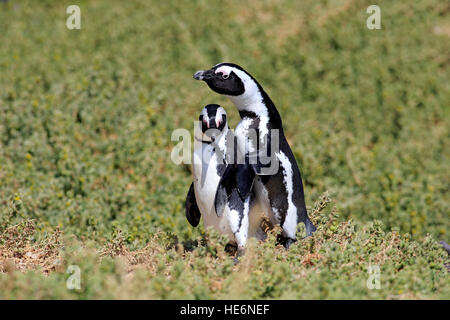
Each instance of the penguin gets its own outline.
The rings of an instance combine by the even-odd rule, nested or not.
[[[249,214],[251,197],[242,198],[238,192],[236,183],[234,179],[228,179],[221,205],[220,215],[216,212],[215,205],[216,191],[220,181],[227,168],[227,165],[233,163],[236,140],[234,135],[227,123],[227,117],[224,108],[216,104],[209,104],[202,109],[199,118],[199,129],[195,130],[194,152],[192,160],[193,166],[193,181],[189,189],[186,200],[186,217],[189,223],[196,228],[202,215],[205,229],[211,226],[221,233],[228,235],[230,241],[229,245],[236,249],[237,256],[243,254],[249,233]],[[251,222],[255,224],[259,222]]]
[[[446,242],[442,240],[441,242],[440,240],[440,243],[447,252],[450,256],[450,245],[446,243]]]
[[[237,180],[237,189],[241,197],[246,199],[250,193],[256,195],[254,200],[260,206],[273,225],[280,225],[282,229],[281,242],[287,250],[296,239],[297,226],[301,221],[305,224],[307,236],[311,236],[316,229],[308,216],[305,204],[303,187],[301,175],[292,151],[284,135],[281,117],[273,102],[255,78],[238,65],[230,63],[220,63],[207,70],[200,70],[193,75],[194,79],[204,81],[213,91],[229,98],[233,103],[239,112],[241,119],[235,130],[238,148],[246,157],[244,164],[237,167],[225,169],[226,173],[220,181],[215,202],[217,206],[228,180]],[[270,170],[266,170],[267,164],[260,159],[264,152],[268,153]],[[277,148],[272,148],[274,142]],[[245,177],[242,180],[236,177]],[[253,159],[250,164],[249,158]]]

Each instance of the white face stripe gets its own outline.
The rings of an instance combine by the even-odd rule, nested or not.
[[[225,115],[226,117],[226,112],[224,108],[223,107],[219,107],[216,112],[216,117],[222,117],[222,115]]]
[[[204,123],[205,121],[208,129],[209,127],[209,119],[208,114],[206,108],[203,108],[200,114],[204,117],[202,117]]]
[[[224,108],[221,107],[217,109],[215,117],[216,124],[217,128],[219,127],[221,123],[223,118],[222,116],[225,115],[226,117],[226,110],[225,112]]]
[[[226,112],[224,108],[223,107],[219,107],[216,111],[215,118],[217,129],[221,123],[222,119],[222,115],[225,115],[226,117]],[[203,115],[203,121],[206,122],[208,129],[209,127],[209,123],[210,119],[208,115],[208,113],[206,108],[207,107],[203,108],[200,114],[202,117]]]
[[[222,121],[223,120],[222,115],[226,116],[226,112],[224,108],[220,107],[216,109],[215,120],[216,126],[218,129]],[[195,138],[201,141],[210,142],[212,142],[211,138],[204,134],[201,129],[202,125],[200,122],[200,129],[198,132],[194,130]],[[210,118],[208,115],[207,109],[205,106],[200,113],[200,116],[202,116],[202,120],[206,125],[209,130],[210,128]],[[216,138],[216,142],[221,143],[222,137],[225,137],[227,135],[228,131],[227,121],[225,119],[225,124],[224,129],[220,130],[220,134],[218,134]],[[224,150],[224,143],[226,142],[222,142],[223,146],[219,148]],[[216,129],[211,129],[214,130],[218,130]]]
[[[229,76],[231,72],[232,70],[233,72],[233,68],[228,66],[224,66],[217,68],[215,72],[215,74],[221,73],[223,75]]]
[[[269,121],[269,117],[267,108],[263,102],[263,98],[261,93],[255,81],[245,72],[237,68],[227,65],[223,65],[218,67],[215,72],[216,74],[220,72],[223,73],[229,74],[233,72],[240,78],[244,85],[244,93],[238,96],[227,96],[235,105],[239,110],[244,110],[253,112],[260,117],[260,123],[259,128],[261,133],[260,137],[260,141],[263,142],[268,132],[267,126]]]
[[[231,66],[225,65],[223,65],[216,69],[215,72],[216,74],[221,73],[228,76],[233,72],[240,78],[244,85],[245,89],[245,90],[244,94],[250,94],[257,93],[254,91],[259,91],[256,84],[250,76],[246,73],[237,68]]]
[[[237,68],[227,65],[222,65],[218,64],[212,68],[218,67],[215,71],[216,74],[220,73],[230,75],[232,71],[239,77],[244,85],[244,93],[240,95],[236,96],[227,96],[235,105],[239,110],[244,110],[251,111],[257,114],[262,117],[267,116],[267,110],[263,102],[262,95],[255,81],[245,72]]]

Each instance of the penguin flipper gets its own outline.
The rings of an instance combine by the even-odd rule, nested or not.
[[[238,165],[229,164],[226,168],[224,173],[221,178],[216,192],[215,199],[215,207],[217,216],[220,217],[222,216],[225,206],[230,198],[233,190],[236,188],[240,197],[243,202],[249,197],[253,184],[256,175],[254,170],[252,166],[247,164],[236,164]]]
[[[229,198],[230,198],[232,189],[236,186],[236,169],[234,165],[227,165],[227,166],[219,182],[215,196],[214,204],[217,216],[221,217]]]
[[[194,227],[198,226],[201,216],[201,214],[197,204],[195,195],[193,183],[191,183],[186,199],[185,210],[186,217],[189,223]]]
[[[238,164],[236,170],[236,179],[238,192],[242,200],[245,201],[249,195],[252,189],[253,184],[256,174],[254,169],[252,165],[246,164]]]

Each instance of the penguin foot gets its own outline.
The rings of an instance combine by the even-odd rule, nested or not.
[[[228,243],[227,243],[224,250],[226,250],[224,251],[231,255],[235,255],[238,249],[236,244]]]
[[[448,244],[444,241],[440,241],[440,243],[447,252],[449,255],[450,253],[450,245]]]
[[[296,242],[296,239],[294,239],[287,237],[282,234],[280,234],[279,236],[278,234],[276,245],[280,244],[284,246],[287,251],[292,244],[292,243]]]
[[[283,245],[284,245],[285,249],[288,250],[292,243],[294,243],[296,240],[289,238],[287,238]]]

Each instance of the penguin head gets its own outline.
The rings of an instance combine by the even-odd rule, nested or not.
[[[225,109],[219,105],[215,104],[207,104],[202,110],[200,114],[199,118],[202,134],[208,138],[212,141],[214,141],[228,128],[227,123],[227,117]]]
[[[256,81],[241,67],[235,64],[229,63],[220,63],[207,70],[199,70],[193,75],[194,79],[205,81],[210,88],[217,93],[229,96],[238,96],[251,94],[257,87]]]

